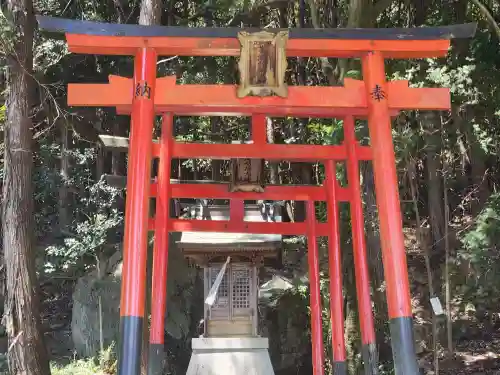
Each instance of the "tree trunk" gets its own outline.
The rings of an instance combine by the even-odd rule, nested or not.
[[[429,301],[436,296],[434,288],[434,281],[430,255],[430,248],[428,230],[422,226],[421,218],[418,203],[419,199],[418,194],[418,177],[415,159],[407,159],[408,181],[410,187],[412,202],[414,208],[415,214],[416,231],[418,243],[422,251],[427,273],[427,282],[429,297]],[[439,373],[438,321],[436,314],[432,314],[432,343],[434,363],[434,374],[438,375]]]
[[[364,206],[366,237],[367,257],[369,265],[371,283],[373,292],[374,312],[375,326],[377,342],[379,345],[379,351],[380,363],[392,357],[392,351],[390,346],[385,339],[388,333],[387,324],[388,318],[386,297],[384,289],[384,269],[383,269],[379,222],[375,191],[375,185],[372,164],[365,162],[360,164],[362,179],[362,192],[365,205]]]
[[[271,161],[269,162],[270,174],[270,179],[269,179],[271,184],[278,184],[279,182],[279,163],[275,161]],[[275,142],[273,123],[272,119],[267,117],[266,122],[266,134],[267,142],[270,144],[274,144]]]
[[[95,178],[98,182],[99,181],[104,173],[105,173],[105,164],[106,152],[104,147],[102,144],[98,144],[97,150],[96,153],[97,153],[96,157]],[[103,118],[102,114],[101,114],[95,123],[95,128],[99,131],[97,132],[102,133],[103,129],[103,121],[105,121]]]
[[[444,232],[444,220],[443,213],[444,213],[442,188],[440,170],[441,170],[440,155],[440,146],[441,142],[440,127],[438,123],[440,120],[435,113],[429,112],[424,112],[419,116],[422,129],[423,129],[426,135],[426,158],[428,202],[429,222],[431,227],[433,243],[434,254],[438,256],[443,255],[444,244],[443,240]]]
[[[345,338],[346,352],[348,371],[349,374],[356,374],[360,373],[361,363],[356,355],[357,344],[360,340],[358,326],[359,316],[355,302],[348,296],[346,296],[348,302],[344,304],[345,308]],[[350,293],[351,296],[355,295],[355,293]]]
[[[465,120],[460,122],[461,128],[466,137],[466,140],[470,150],[470,170],[473,188],[471,205],[471,214],[475,215],[479,213],[490,194],[490,192],[487,181],[487,177],[486,156],[475,133],[472,130],[472,126],[470,126],[470,121],[474,116],[471,108],[467,108],[465,111]]]
[[[161,23],[162,4],[161,1],[155,0],[142,0],[141,3],[139,22],[140,25],[160,25]]]
[[[66,123],[62,118],[57,120],[60,131],[60,145],[61,149],[60,172],[61,184],[59,188],[59,226],[61,230],[66,228],[70,220],[70,215],[68,211],[68,200],[69,196],[68,187],[70,165],[69,146],[69,131]]]
[[[32,66],[33,26],[35,22],[33,15],[33,6],[31,0],[7,0],[8,18],[11,22],[12,34],[9,41],[11,49],[7,51],[8,79],[7,116],[5,126],[5,143],[2,222],[3,231],[4,264],[6,272],[6,291],[4,318],[9,343],[8,362],[10,373],[14,375],[44,375],[51,374],[41,327],[39,305],[37,297],[37,282],[35,264],[34,239],[34,207],[32,187],[33,158],[31,146],[32,140],[32,125],[30,114],[29,94],[32,87]]]

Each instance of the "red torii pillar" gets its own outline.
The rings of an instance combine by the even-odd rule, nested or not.
[[[165,314],[167,306],[167,279],[169,244],[169,234],[168,221],[170,217],[170,201],[171,191],[170,187],[171,169],[171,161],[173,130],[173,115],[170,113],[165,113],[162,118],[162,128],[160,142],[160,155],[157,187],[159,192],[156,199],[156,225],[153,255],[152,288],[151,294],[156,303],[151,303],[151,328],[149,342],[148,365],[148,371],[147,375],[158,375],[163,373],[164,344],[165,328]]]
[[[155,117],[154,100],[156,80],[156,67],[157,55],[155,49],[143,48],[138,50],[134,60],[134,86],[132,107],[130,144],[127,180],[127,194],[125,214],[125,224],[120,315],[120,330],[122,339],[119,343],[119,358],[118,371],[120,375],[140,374],[140,364],[144,323],[145,305],[148,227],[151,171],[153,126]]]
[[[344,143],[346,143],[348,157],[347,162],[347,173],[350,196],[350,207],[355,273],[358,311],[362,348],[362,356],[366,375],[374,375],[378,373],[377,363],[378,359],[370,287],[370,282],[367,257],[365,235],[364,218],[361,197],[360,176],[359,163],[356,157],[356,150],[357,140],[356,140],[354,119],[351,116],[344,118]]]
[[[336,164],[332,159],[325,162],[325,179],[324,183],[327,190],[327,216],[329,228],[328,249],[330,292],[330,313],[332,341],[333,375],[347,375],[346,354],[344,332],[344,317],[343,306],[344,302],[343,293],[343,285],[340,237],[339,212],[337,192]],[[353,198],[351,188],[349,185],[350,197],[351,203]]]
[[[394,359],[395,373],[399,375],[419,375],[419,369],[416,359],[409,280],[404,242],[401,212],[391,122],[387,97],[387,85],[385,77],[384,56],[379,51],[372,51],[362,58],[362,67],[363,75],[366,86],[366,96],[369,108],[368,121],[372,152],[376,198],[380,224],[380,232],[388,308],[391,338],[391,345]]]

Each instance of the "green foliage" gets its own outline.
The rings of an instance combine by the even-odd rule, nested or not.
[[[7,13],[4,13],[3,9],[0,9],[0,56],[9,54],[12,50],[15,33],[12,21],[9,17]]]
[[[97,358],[93,358],[74,360],[65,365],[51,364],[51,371],[52,375],[106,375],[115,374],[117,361],[115,351],[115,346],[114,343],[102,351]]]
[[[98,213],[88,217],[88,219],[76,224],[75,233],[64,238],[62,246],[50,246],[46,248],[46,252],[48,261],[45,264],[45,272],[50,273],[62,269],[67,269],[73,266],[80,265],[82,258],[90,259],[95,256],[97,251],[109,241],[109,233],[119,227],[123,220],[123,215],[116,210],[112,210],[107,214]]]
[[[51,374],[54,375],[106,375],[95,363],[93,359],[87,359],[85,360],[80,360],[74,361],[67,365],[59,365],[53,364],[51,367]]]
[[[343,138],[343,134],[342,121],[334,119],[322,120],[318,119],[315,121],[310,121],[307,127],[309,134],[309,142],[315,144],[330,145],[339,144]]]
[[[460,286],[464,295],[463,299],[473,303],[479,301],[483,304],[498,298],[500,295],[499,279],[500,271],[500,244],[497,239],[500,238],[500,194],[494,193],[491,197],[481,212],[475,219],[469,230],[463,232],[460,237],[464,248],[457,252],[457,265],[466,265],[469,271],[465,284]]]
[[[379,365],[379,375],[394,375],[395,373],[395,371],[394,366],[392,362],[388,362],[390,363],[383,363]]]
[[[6,374],[8,370],[8,363],[7,354],[5,353],[0,353],[0,374]]]
[[[73,164],[76,167],[67,181],[63,181],[57,170],[53,165],[53,159],[61,155],[59,145],[43,141],[36,156],[35,167],[35,202],[37,207],[35,216],[37,224],[37,237],[51,240],[52,244],[48,245],[45,250],[45,261],[44,272],[49,273],[65,270],[74,270],[76,266],[82,271],[90,265],[95,265],[95,257],[107,243],[113,250],[113,244],[119,242],[123,220],[123,213],[118,211],[116,205],[122,194],[120,190],[111,187],[103,181],[94,182],[92,169],[95,158],[95,149],[90,148],[74,149],[69,153]],[[64,185],[78,187],[78,193],[73,200],[69,201],[68,211],[73,213],[72,221],[65,228],[59,226],[59,213],[58,209],[59,199],[58,190]],[[56,227],[60,227],[60,231],[53,231]]]
[[[359,70],[351,70],[347,72],[345,76],[346,78],[357,79],[362,79],[362,72]]]
[[[304,345],[310,345],[311,339],[311,333],[310,318],[311,310],[309,305],[310,297],[309,281],[305,276],[292,280],[294,287],[278,294],[271,296],[269,304],[278,312],[278,327],[284,330],[282,340],[286,340],[286,330],[291,329],[297,330],[301,336],[295,340]],[[331,351],[332,335],[329,304],[329,279],[327,274],[320,272],[320,291],[322,310],[322,314],[323,336],[326,373],[332,369],[331,356]]]

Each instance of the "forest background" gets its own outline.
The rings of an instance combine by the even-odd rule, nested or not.
[[[174,25],[195,27],[246,26],[282,28],[393,27],[435,26],[477,21],[478,29],[474,39],[455,41],[447,58],[387,62],[388,79],[408,79],[414,87],[450,87],[453,96],[451,112],[402,112],[394,122],[393,131],[412,291],[419,362],[425,373],[498,373],[500,345],[498,300],[500,296],[500,205],[498,156],[500,145],[500,47],[500,3],[496,0],[143,0],[5,0],[0,17],[0,125],[2,176],[2,295],[4,315],[0,345],[12,374],[86,373],[113,373],[116,305],[105,305],[120,289],[116,271],[120,262],[125,190],[108,185],[106,175],[125,176],[126,154],[106,151],[99,142],[98,134],[128,135],[129,119],[107,109],[67,108],[66,85],[70,82],[104,82],[109,74],[132,75],[132,59],[121,57],[70,55],[63,42],[47,38],[36,30],[35,14],[108,22]],[[311,373],[305,238],[297,237],[286,240],[283,269],[264,271],[263,282],[276,273],[290,280],[292,288],[275,293],[269,301],[262,301],[261,325],[270,339],[275,373]],[[186,263],[173,249],[170,261],[183,271],[169,277],[169,310],[166,334],[166,372],[183,375],[190,355],[189,338],[197,335],[197,322],[202,317],[201,272]],[[367,241],[374,300],[381,374],[392,373],[372,167],[367,162],[361,165]],[[176,74],[179,83],[236,83],[237,74],[236,58],[173,57],[158,62],[158,75]],[[339,144],[342,140],[342,123],[336,119],[269,119],[267,141],[277,143]],[[288,60],[287,82],[296,85],[341,85],[344,77],[361,77],[358,60],[301,58]],[[347,342],[350,374],[361,372],[361,364],[348,206],[341,206]],[[248,119],[207,117],[176,118],[176,138],[188,141],[225,142],[248,137]],[[315,163],[283,163],[267,165],[267,181],[273,183],[321,183],[324,171]],[[229,180],[228,162],[204,160],[180,160],[173,162],[173,175],[183,179]],[[330,357],[327,261],[321,245],[326,358]],[[303,221],[305,212],[302,202],[287,202],[286,220]],[[431,297],[439,297],[449,314],[434,316],[429,302]],[[357,130],[360,141],[369,143],[366,123],[358,122]],[[344,166],[339,164],[338,179],[346,181]],[[327,209],[319,204],[317,212],[323,218]]]

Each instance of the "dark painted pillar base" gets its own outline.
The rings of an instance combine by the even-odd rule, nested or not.
[[[378,375],[378,357],[376,345],[375,343],[369,343],[371,344],[366,344],[362,346],[362,356],[364,364],[364,375]]]
[[[347,375],[347,368],[345,360],[344,362],[334,362],[333,365],[333,375]]]
[[[419,375],[420,373],[416,357],[416,353],[414,339],[412,317],[398,317],[390,320],[391,344],[393,354],[395,371],[395,375]]]
[[[142,346],[143,318],[136,316],[122,316],[120,319],[120,336],[119,347],[118,370],[118,375],[140,375],[141,352]]]
[[[162,344],[149,343],[148,362],[148,368],[147,375],[163,375],[164,345]]]

